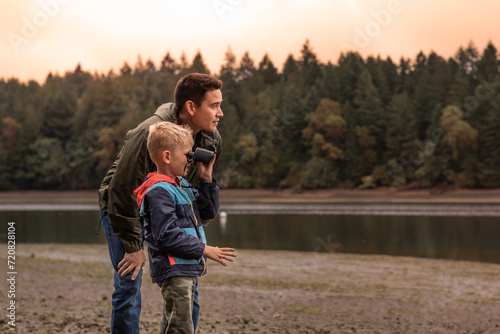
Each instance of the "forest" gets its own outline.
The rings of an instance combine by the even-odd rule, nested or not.
[[[482,51],[471,42],[465,47],[459,47],[455,55],[447,60],[434,52],[396,60],[376,56],[362,57],[358,52],[343,52],[335,63],[321,63],[307,39],[296,58],[291,53],[280,69],[267,54],[257,63],[247,52],[238,60],[229,47],[218,73],[211,73],[205,64],[200,50],[189,63],[184,54],[176,61],[168,51],[159,65],[139,58],[133,67],[125,62],[117,72],[93,73],[82,70],[80,65],[62,75],[49,73],[43,83],[32,81],[24,83],[15,78],[0,79],[0,190],[67,190],[96,189],[121,148],[126,132],[154,113],[159,104],[173,101],[174,88],[180,77],[192,72],[210,73],[223,80],[223,117],[218,127],[223,139],[223,147],[216,176],[223,188],[373,188],[386,187],[409,188],[455,187],[472,188],[500,188],[500,57],[491,41]]]

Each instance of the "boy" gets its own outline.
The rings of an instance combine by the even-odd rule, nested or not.
[[[212,174],[214,159],[208,164],[199,163],[197,167],[200,179],[198,186],[199,196],[196,196],[189,183],[183,177],[189,164],[187,155],[193,147],[192,131],[188,128],[179,126],[169,122],[161,122],[151,126],[147,141],[147,148],[151,158],[157,167],[157,172],[149,173],[145,182],[134,191],[144,224],[145,232],[144,237],[148,245],[148,251],[152,281],[160,286],[164,300],[163,315],[159,333],[194,333],[192,311],[196,278],[206,271],[204,256],[226,266],[225,260],[232,262],[232,257],[237,257],[233,249],[207,246],[201,220],[214,218],[219,208],[218,193],[219,189],[216,181],[212,179]]]

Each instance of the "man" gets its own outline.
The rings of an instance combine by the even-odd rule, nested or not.
[[[143,231],[133,191],[142,184],[146,175],[156,169],[147,151],[146,144],[150,126],[161,121],[167,121],[181,125],[186,124],[193,130],[194,142],[193,150],[199,146],[216,152],[216,159],[220,156],[222,141],[217,129],[218,121],[224,116],[221,109],[222,97],[221,88],[223,82],[206,74],[192,73],[180,79],[174,92],[175,104],[167,103],[160,106],[152,116],[127,133],[123,147],[104,179],[98,192],[102,223],[105,232],[112,264],[114,268],[114,290],[112,298],[113,306],[111,324],[111,333],[139,333],[139,319],[141,308],[141,297],[142,267],[145,263],[142,235]],[[192,165],[185,177],[192,185],[197,183],[196,170]],[[193,313],[193,321],[196,327],[199,311],[196,298]]]

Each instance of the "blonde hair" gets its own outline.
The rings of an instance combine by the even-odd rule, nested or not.
[[[160,122],[150,126],[149,133],[147,140],[147,147],[150,157],[155,163],[161,160],[161,155],[166,149],[172,152],[182,145],[186,145],[193,146],[194,143],[192,130],[187,126],[182,126],[167,122]]]

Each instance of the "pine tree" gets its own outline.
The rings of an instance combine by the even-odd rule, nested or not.
[[[187,60],[187,55],[186,57],[185,51],[183,51],[180,57],[180,75],[183,76],[189,74],[189,68],[190,66]]]
[[[222,103],[225,105],[232,105],[235,109],[238,115],[238,119],[241,121],[245,118],[245,114],[246,106],[244,102],[241,98],[242,97],[241,86],[237,80],[237,73],[238,69],[236,61],[236,57],[232,51],[229,45],[225,55],[225,63],[221,65],[219,78],[223,83],[223,99],[228,103]]]
[[[366,64],[366,68],[372,79],[373,84],[376,88],[379,96],[383,105],[385,105],[389,102],[392,97],[393,92],[390,89],[387,82],[387,79],[384,74],[382,68],[382,62],[379,56],[377,59],[372,57],[368,57]]]
[[[360,76],[355,91],[355,97],[353,101],[355,123],[353,125],[366,129],[357,131],[366,138],[373,137],[374,141],[373,145],[368,145],[368,140],[364,148],[366,152],[365,157],[371,157],[373,153],[367,153],[372,150],[376,153],[372,161],[368,162],[368,170],[371,170],[373,164],[382,163],[381,159],[385,148],[385,135],[388,120],[376,87],[373,84],[371,76],[367,71],[363,71]]]
[[[452,180],[453,163],[452,162],[452,151],[450,145],[448,144],[446,131],[441,126],[441,121],[443,113],[443,109],[441,104],[437,104],[434,109],[430,125],[427,132],[426,140],[419,142],[425,155],[425,160],[423,165],[415,171],[413,178],[420,181],[422,187],[432,187],[449,184]]]
[[[295,79],[297,77],[298,69],[297,61],[294,58],[292,54],[290,54],[287,58],[283,67],[282,74],[285,80],[288,81]]]
[[[424,68],[421,73],[418,74],[418,82],[415,91],[416,118],[418,122],[417,126],[418,136],[422,141],[429,126],[434,106],[438,103],[437,90],[436,85],[429,71]]]
[[[323,67],[322,73],[321,77],[317,81],[316,86],[318,90],[318,94],[322,97],[331,99],[335,101],[341,101],[340,94],[340,85],[338,77],[338,68],[329,62],[326,66]]]
[[[477,181],[479,186],[491,188],[500,186],[500,172],[498,168],[500,165],[500,136],[500,93],[497,92],[490,100],[486,100],[482,102],[477,114],[473,117],[478,119],[477,125],[479,134],[477,138],[477,142],[479,149],[477,153],[477,162],[480,166],[477,173]],[[500,82],[500,75],[498,75],[494,78],[495,82]]]
[[[64,180],[69,172],[69,169],[66,163],[67,155],[60,140],[56,138],[40,138],[31,145],[31,150],[33,154],[26,157],[26,161],[24,162],[32,175],[28,174],[26,179],[31,181],[33,189],[50,189],[65,188]]]
[[[497,74],[499,74],[499,60],[497,50],[494,45],[490,42],[487,46],[482,55],[481,60],[479,60],[477,64],[478,68],[478,77],[484,79],[484,81],[490,80],[496,77]]]
[[[339,56],[338,65],[338,69],[337,73],[339,85],[339,103],[343,104],[348,101],[352,102],[354,98],[358,80],[360,78],[360,74],[364,71],[365,65],[363,59],[358,53],[350,52],[344,55],[343,53]]]
[[[350,103],[347,102],[341,106],[341,116],[346,122],[345,146],[344,155],[344,161],[341,165],[340,177],[344,180],[345,185],[358,186],[361,182],[361,177],[362,177],[368,174],[368,169],[363,158],[363,154],[356,130],[357,125],[356,121],[356,117],[354,109]]]
[[[399,93],[406,92],[409,96],[413,95],[414,87],[412,80],[412,72],[411,61],[410,59],[406,59],[402,57],[399,64],[398,68],[399,80],[399,87],[396,92]]]
[[[434,95],[435,103],[439,102],[442,103],[446,100],[450,85],[452,84],[454,77],[454,72],[453,63],[447,63],[442,57],[438,56],[435,52],[431,52],[431,54],[429,55],[426,68],[427,68],[431,76],[431,80],[433,83]]]
[[[167,73],[169,75],[173,75],[177,74],[180,69],[180,66],[176,62],[171,56],[170,52],[167,52],[167,53],[161,62],[161,66],[160,71]]]
[[[229,45],[227,50],[225,54],[225,64],[222,65],[220,69],[220,78],[225,82],[228,80],[236,81],[237,66],[236,63],[236,57],[232,51],[230,45]]]
[[[388,103],[397,92],[401,89],[400,84],[401,86],[401,79],[398,73],[398,67],[389,56],[385,61],[380,61],[379,65],[386,82],[388,95],[382,99],[384,103]]]
[[[237,172],[239,166],[236,154],[236,144],[238,141],[241,134],[242,124],[235,106],[225,99],[223,103],[222,109],[224,113],[224,116],[218,127],[218,130],[223,140],[223,151],[220,156],[219,165],[219,175],[224,175],[224,180],[220,180],[223,186],[235,185],[230,183],[232,175],[232,173]]]
[[[263,80],[264,85],[268,85],[273,84],[279,80],[278,72],[277,69],[269,57],[267,53],[266,53],[260,63],[259,62],[258,72],[261,76]]]
[[[87,89],[88,85],[92,82],[92,77],[90,73],[83,71],[80,64],[78,64],[73,72],[66,73],[64,80],[66,85],[71,86],[67,88],[71,89],[74,95],[77,99],[80,98]]]
[[[252,60],[247,50],[247,52],[245,52],[240,62],[240,66],[237,70],[236,79],[237,81],[246,80],[252,77],[256,71],[256,67],[255,69],[253,58]]]
[[[174,92],[177,82],[181,75],[180,70],[180,66],[171,56],[169,51],[165,56],[161,62],[161,66],[158,72],[154,75],[154,79],[158,85],[156,91],[159,95],[159,104],[164,103],[168,101],[174,101]]]
[[[200,50],[198,50],[189,69],[190,72],[197,73],[201,73],[210,74],[210,72],[204,62],[203,57]]]
[[[385,156],[384,161],[388,161],[399,157],[403,157],[407,159],[419,159],[419,157],[409,158],[412,152],[417,151],[415,143],[417,139],[416,118],[415,119],[414,107],[410,99],[406,93],[395,95],[388,106],[387,111],[389,118],[385,140],[387,148],[384,155]]]
[[[472,41],[471,41],[466,49],[461,46],[455,56],[455,58],[458,64],[460,69],[464,71],[471,81],[477,79],[477,62],[479,54],[475,46]]]
[[[92,113],[89,119],[88,124],[89,128],[96,129],[101,129],[107,127],[115,127],[123,116],[128,112],[129,108],[128,100],[117,94],[112,79],[108,76],[96,83],[95,91],[89,96],[93,99],[91,102],[92,108]]]
[[[76,99],[68,92],[63,90],[51,98],[49,100],[42,109],[43,115],[43,130],[45,137],[56,138],[64,142],[68,140],[72,135],[72,124],[71,120],[76,111]]]
[[[369,174],[370,172],[366,163],[363,156],[363,151],[359,142],[359,137],[354,127],[348,127],[346,135],[346,145],[344,157],[345,161],[343,165],[343,173],[346,177],[345,178],[345,183],[348,184],[357,185],[361,184],[361,178],[364,176]]]
[[[301,57],[298,62],[299,71],[301,72],[301,78],[303,81],[305,86],[307,87],[311,86],[315,84],[316,80],[321,74],[321,70],[315,52],[314,54],[310,45],[309,40],[306,40],[302,48],[301,53]]]
[[[468,113],[465,106],[464,107],[464,102],[466,98],[470,93],[470,87],[469,82],[463,70],[458,69],[454,76],[454,80],[450,87],[448,91],[447,97],[444,102],[448,105],[454,105],[460,108],[465,112]]]
[[[15,158],[18,154],[18,149],[20,137],[20,131],[23,126],[11,117],[7,117],[1,120],[0,146],[5,150],[7,160],[11,160]]]

